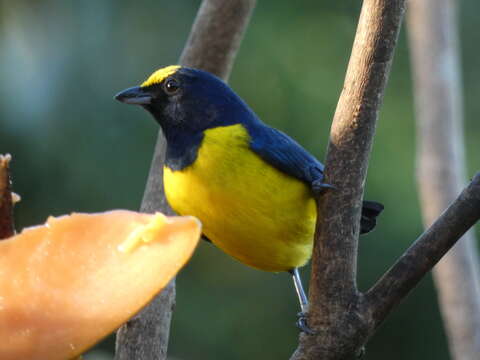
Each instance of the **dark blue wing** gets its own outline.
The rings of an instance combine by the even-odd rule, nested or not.
[[[324,166],[300,145],[287,135],[280,131],[262,124],[258,124],[248,129],[252,140],[250,144],[252,150],[267,162],[283,172],[305,182],[310,186],[315,182],[320,183],[323,179],[323,174]]]
[[[335,188],[331,185],[323,183],[323,176],[324,166],[296,142],[285,134],[275,129],[269,127],[259,123],[258,125],[247,128],[252,139],[250,145],[251,149],[267,162],[283,172],[301,180],[308,184],[312,189],[314,193],[322,192],[327,188]],[[360,224],[360,233],[363,234],[373,230],[376,224],[376,218],[383,210],[383,205],[379,203],[371,201],[363,201],[362,216]]]

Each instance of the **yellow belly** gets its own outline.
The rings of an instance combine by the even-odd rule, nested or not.
[[[195,162],[181,171],[174,171],[164,167],[164,182],[166,197],[173,209],[181,215],[194,215],[202,221],[204,234],[217,246],[243,263],[262,270],[271,271],[284,271],[304,265],[311,256],[316,215],[316,206],[309,189],[304,183],[279,171],[265,162],[249,149],[249,135],[240,124],[207,130]]]

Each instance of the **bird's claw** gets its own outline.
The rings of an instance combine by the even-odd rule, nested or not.
[[[302,332],[303,332],[308,335],[313,335],[317,333],[314,330],[310,329],[307,323],[306,314],[307,313],[301,312],[297,314],[297,318],[296,325],[300,330]]]
[[[366,352],[366,350],[365,346],[362,346],[356,355],[356,358],[359,359],[363,358]]]
[[[335,190],[336,188],[334,185],[323,183],[322,180],[316,180],[314,181],[313,181],[311,186],[312,190],[316,195],[320,195],[324,193],[329,190]]]

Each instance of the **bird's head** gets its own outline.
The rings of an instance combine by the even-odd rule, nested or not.
[[[242,115],[250,111],[243,101],[220,79],[204,71],[174,65],[157,70],[143,84],[124,90],[116,95],[115,99],[128,104],[140,105],[150,112],[161,126],[167,136],[173,133],[199,133],[208,128],[240,122]]]

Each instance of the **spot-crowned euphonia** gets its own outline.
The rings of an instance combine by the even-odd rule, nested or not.
[[[302,310],[306,311],[307,301],[297,270],[311,258],[317,211],[313,193],[329,187],[323,180],[323,165],[289,136],[263,123],[239,96],[222,80],[204,71],[180,66],[168,66],[153,73],[142,85],[130,88],[116,95],[116,99],[125,103],[140,105],[152,114],[163,130],[167,143],[164,171],[164,187],[166,198],[173,209],[180,215],[194,215],[202,221],[204,234],[212,243],[243,263],[258,269],[274,272],[287,271],[292,274]],[[380,203],[364,201],[361,222],[361,234],[372,230],[376,223],[376,218],[383,208]],[[298,326],[308,331],[302,317]]]

